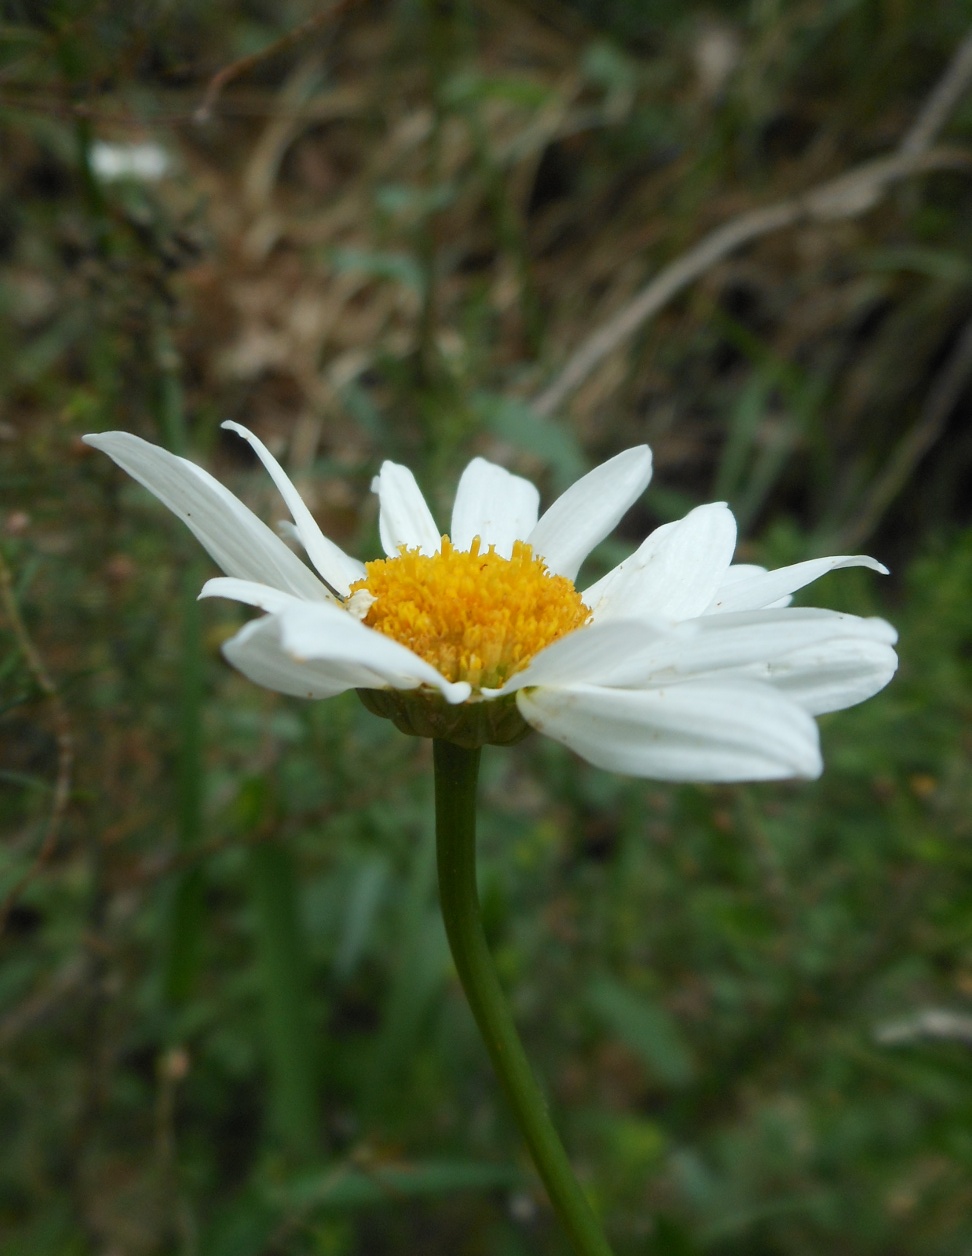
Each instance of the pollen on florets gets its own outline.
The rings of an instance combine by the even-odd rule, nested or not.
[[[352,599],[363,592],[372,599],[362,620],[366,625],[402,643],[432,665],[450,681],[466,681],[476,690],[499,687],[548,644],[586,623],[591,615],[570,579],[551,574],[527,542],[515,541],[510,558],[497,554],[492,546],[484,553],[478,536],[467,551],[456,550],[444,535],[439,552],[429,556],[403,546],[397,556],[366,563],[366,576],[351,586]]]

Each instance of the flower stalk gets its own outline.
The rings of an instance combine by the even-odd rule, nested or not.
[[[553,1207],[578,1256],[611,1256],[611,1251],[593,1211],[574,1176],[565,1151],[547,1111],[546,1102],[530,1068],[492,962],[482,926],[476,879],[476,792],[481,751],[439,739],[434,742],[437,859],[441,908],[449,944],[460,980],[497,1075]]]

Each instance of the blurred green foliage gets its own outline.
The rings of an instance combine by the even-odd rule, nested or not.
[[[382,456],[407,460],[442,511],[464,459],[482,452],[540,480],[549,499],[597,458],[646,438],[655,447],[658,483],[590,564],[603,570],[655,525],[701,500],[726,497],[745,525],[744,559],[775,564],[864,545],[895,567],[891,582],[845,570],[813,587],[811,601],[891,617],[902,632],[902,674],[879,699],[821,722],[828,771],[817,784],[684,789],[610,777],[538,738],[484,758],[481,891],[496,959],[572,1156],[622,1256],[962,1255],[972,1248],[972,838],[969,439],[972,184],[961,169],[904,182],[867,213],[774,236],[720,263],[615,351],[552,421],[537,418],[528,398],[662,266],[733,215],[809,187],[898,144],[966,32],[968,6],[833,0],[812,4],[346,4],[332,21],[309,4],[7,4],[0,34],[0,405],[0,547],[10,587],[0,628],[0,787],[5,824],[0,899],[8,909],[0,965],[0,1253],[4,1256],[388,1256],[424,1250],[483,1256],[562,1253],[451,971],[435,898],[429,745],[404,738],[346,697],[312,706],[256,690],[222,664],[217,647],[243,620],[241,608],[193,601],[209,567],[173,519],[77,440],[84,431],[125,427],[204,462],[271,521],[280,507],[219,419],[244,420],[284,456],[327,531],[361,555],[377,545],[368,482]],[[161,182],[98,175],[98,144],[159,144],[171,167]],[[206,119],[193,120],[214,73],[245,57]],[[965,97],[948,120],[948,142],[969,145],[972,111]]]

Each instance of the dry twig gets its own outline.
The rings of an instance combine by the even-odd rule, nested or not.
[[[210,120],[216,102],[223,89],[233,80],[249,72],[262,62],[275,56],[300,42],[319,28],[339,18],[355,4],[358,0],[338,0],[333,6],[316,14],[259,51],[243,57],[219,70],[209,81],[202,101],[193,115],[193,120],[201,126]]]
[[[914,467],[937,442],[945,428],[947,421],[972,377],[972,319],[963,329],[954,348],[933,383],[917,420],[901,439],[873,484],[865,502],[858,512],[852,525],[841,534],[841,544],[851,550],[862,545],[875,530],[890,505],[905,486]]]
[[[536,414],[548,418],[612,351],[679,293],[715,265],[746,244],[778,230],[813,221],[825,221],[858,216],[875,206],[889,187],[902,179],[940,169],[968,168],[972,163],[972,154],[957,148],[929,148],[972,78],[972,34],[963,43],[894,154],[871,161],[810,190],[765,207],[747,211],[709,233],[698,244],[666,266],[634,298],[579,346],[553,381],[531,403]]]
[[[906,156],[924,151],[929,148],[945,125],[972,80],[972,31],[960,45],[944,73],[928,97],[914,122],[902,140],[898,151]]]

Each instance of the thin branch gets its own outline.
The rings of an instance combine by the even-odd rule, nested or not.
[[[919,153],[898,153],[868,162],[808,191],[767,206],[743,213],[709,233],[694,247],[664,267],[644,289],[577,349],[555,380],[533,400],[533,412],[545,418],[555,411],[562,401],[584,381],[601,361],[674,297],[718,263],[744,245],[773,232],[805,222],[834,220],[858,216],[875,206],[889,186],[902,179],[940,169],[959,169],[972,167],[972,154],[962,149],[942,148]]]
[[[930,148],[972,80],[972,31],[961,44],[894,154],[868,163],[800,195],[742,214],[708,234],[700,243],[664,268],[632,301],[579,346],[558,375],[534,400],[531,406],[538,415],[547,417],[577,388],[607,356],[674,297],[713,266],[744,245],[773,232],[807,221],[854,217],[874,207],[891,184],[904,178],[942,168],[962,168],[972,165],[972,155],[962,150]]]
[[[938,441],[951,414],[972,377],[972,319],[964,327],[952,352],[946,360],[930,389],[918,419],[902,438],[871,489],[852,526],[842,533],[841,544],[849,549],[860,546],[873,533],[887,509],[905,486],[914,467]]]
[[[90,957],[85,951],[73,953],[60,969],[52,973],[45,972],[43,981],[38,987],[0,1017],[0,1049],[7,1050],[20,1036],[58,1014],[62,1014],[72,1000],[84,993],[89,984],[91,970]]]
[[[358,0],[338,0],[332,6],[316,14],[257,52],[243,57],[219,70],[209,81],[202,101],[192,117],[199,126],[209,121],[216,102],[225,87],[233,80],[248,73],[258,65],[297,44],[322,26],[341,17]]]
[[[11,570],[0,550],[0,600],[13,633],[35,682],[49,704],[57,748],[57,770],[51,806],[40,847],[32,863],[10,890],[0,906],[0,935],[2,935],[11,910],[24,889],[38,874],[53,852],[70,797],[74,759],[74,741],[69,715],[59,692],[29,634],[17,603]]]
[[[927,98],[917,117],[902,140],[898,151],[904,155],[911,155],[927,150],[937,137],[972,81],[972,31],[959,46],[943,75]]]

